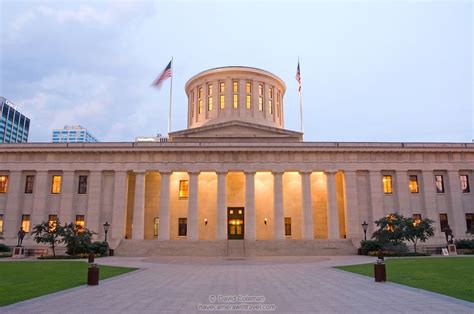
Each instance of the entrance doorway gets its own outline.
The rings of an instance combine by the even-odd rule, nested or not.
[[[228,215],[228,238],[229,240],[240,239],[244,239],[244,208],[240,207],[237,208],[229,207],[227,211]]]

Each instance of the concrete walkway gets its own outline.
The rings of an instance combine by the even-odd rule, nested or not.
[[[228,312],[235,313],[264,311],[274,313],[474,313],[474,303],[467,302],[420,290],[389,283],[375,283],[372,278],[352,274],[331,268],[336,265],[373,262],[374,258],[358,256],[336,257],[275,257],[241,259],[168,257],[140,258],[111,257],[98,260],[101,264],[121,266],[141,267],[141,270],[103,281],[96,287],[84,286],[0,308],[0,313],[202,313],[211,310],[215,312],[223,308]]]

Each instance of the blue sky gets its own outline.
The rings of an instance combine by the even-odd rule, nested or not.
[[[306,141],[442,141],[469,142],[474,138],[473,119],[473,5],[471,1],[261,1],[257,2],[171,1],[1,1],[0,94],[18,105],[32,119],[30,142],[50,141],[51,129],[60,128],[67,124],[80,124],[86,127],[102,141],[133,141],[135,137],[167,132],[168,80],[160,91],[149,85],[174,56],[173,104],[173,131],[186,128],[186,97],[183,84],[193,75],[208,68],[230,65],[243,65],[262,68],[276,74],[286,82],[287,90],[284,100],[286,129],[299,130],[299,101],[294,77],[298,56],[300,57],[303,86],[303,106]]]

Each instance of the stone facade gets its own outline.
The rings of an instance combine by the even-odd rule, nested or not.
[[[169,143],[6,144],[0,145],[0,175],[9,180],[6,190],[0,194],[0,213],[3,223],[3,235],[5,243],[14,244],[23,215],[29,215],[30,227],[56,214],[62,221],[72,222],[83,217],[86,227],[98,233],[97,238],[104,239],[102,224],[110,221],[109,243],[114,247],[129,240],[136,246],[141,240],[156,240],[172,252],[172,243],[200,241],[217,244],[216,250],[223,251],[223,242],[229,238],[230,228],[238,228],[230,218],[229,209],[242,210],[242,236],[256,255],[266,244],[278,248],[300,245],[297,254],[310,247],[317,249],[316,242],[359,241],[363,238],[362,221],[369,222],[369,236],[374,229],[373,221],[394,211],[407,216],[417,214],[435,220],[436,234],[429,244],[444,243],[440,229],[440,214],[445,214],[456,238],[466,237],[466,214],[474,213],[474,192],[461,188],[461,179],[472,180],[474,173],[474,143],[314,143],[301,141],[301,133],[282,129],[283,124],[260,123],[253,118],[253,107],[244,109],[238,120],[231,114],[225,119],[218,115],[201,124],[193,122],[189,129],[171,133]],[[236,68],[221,69],[211,71],[213,83],[223,79],[232,81]],[[186,86],[187,92],[206,84],[207,72],[191,79]],[[255,79],[255,69],[250,69],[240,68],[238,78],[245,82]],[[266,80],[284,92],[284,84],[271,74],[266,74]],[[60,193],[52,193],[53,176],[61,176]],[[87,177],[86,193],[79,193],[80,177]],[[32,175],[34,182],[31,193],[25,193],[27,182]],[[439,179],[442,175],[443,192],[436,189]],[[418,191],[409,189],[415,176]],[[27,236],[24,243],[33,245],[32,239]]]

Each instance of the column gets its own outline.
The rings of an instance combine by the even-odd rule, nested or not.
[[[368,235],[370,234],[375,230],[376,226],[374,222],[384,216],[383,202],[383,198],[382,179],[380,171],[369,171],[370,181],[370,198],[371,218],[371,222],[369,221]]]
[[[159,221],[158,240],[170,240],[170,182],[170,178],[171,172],[160,172],[160,198]]]
[[[344,171],[344,178],[345,216],[345,221],[347,236],[348,239],[355,238],[361,238],[363,234],[363,230],[361,226],[362,222],[359,217],[358,191],[357,190],[357,175],[356,171]],[[364,217],[364,221],[369,221],[368,217]]]
[[[74,182],[75,176],[74,171],[63,171],[61,179],[60,195],[60,210],[59,208],[60,215],[60,219],[61,223],[70,223],[75,221],[72,216],[74,192],[75,191],[74,187]],[[99,231],[98,229],[93,231]]]
[[[188,206],[187,229],[187,240],[192,240],[194,241],[199,239],[199,234],[198,203],[198,184],[199,172],[189,172],[189,193]]]
[[[396,191],[398,198],[399,213],[406,217],[411,217],[412,211],[410,207],[409,194],[409,188],[408,175],[407,171],[397,171],[396,174],[397,186]]]
[[[246,191],[245,196],[245,239],[252,240],[256,240],[256,222],[255,199],[255,172],[245,172],[245,178],[246,182],[245,187]]]
[[[112,219],[111,228],[111,237],[114,239],[123,239],[125,235],[126,217],[127,200],[128,190],[128,176],[126,171],[116,171],[114,175],[113,203]]]
[[[139,240],[144,240],[144,224],[145,202],[145,174],[147,173],[143,172],[136,172],[135,190],[134,203],[133,214],[133,218],[132,239]]]
[[[37,171],[34,178],[33,199],[33,206],[31,220],[31,227],[41,223],[47,220],[45,211],[46,201],[50,193],[50,188],[51,188],[47,171]]]
[[[425,213],[422,213],[422,218],[428,218],[436,222],[433,224],[435,228],[435,236],[441,236],[441,231],[439,225],[439,217],[437,209],[436,200],[436,196],[434,180],[434,175],[432,171],[422,171],[422,191],[424,199],[424,207]]]
[[[314,238],[313,218],[312,203],[311,186],[311,182],[310,178],[311,172],[300,172],[302,180],[302,199],[303,203],[302,222],[302,239],[307,240],[313,240]]]
[[[88,197],[87,202],[87,207],[86,226],[88,229],[98,233],[94,237],[98,237],[98,235],[101,230],[101,226],[103,222],[99,221],[100,217],[101,194],[102,176],[102,171],[94,171],[90,173],[88,180],[89,180],[87,190]]]
[[[283,183],[282,178],[283,172],[273,172],[274,182],[274,215],[273,219],[274,231],[274,240],[285,240],[284,225],[284,219],[283,196]]]
[[[459,172],[450,170],[452,171],[448,171],[449,191],[449,198],[451,210],[452,224],[450,224],[453,234],[455,238],[463,238],[466,234],[466,230],[465,215],[462,202],[462,195],[460,183]]]
[[[327,209],[328,239],[340,239],[339,225],[338,208],[337,204],[336,185],[336,175],[337,171],[326,171],[327,187]]]
[[[20,218],[22,214],[22,208],[20,208],[21,182],[21,178],[22,174],[21,171],[10,171],[8,176],[7,189],[7,195],[5,217],[5,223],[4,221],[5,230],[4,234],[7,239],[11,238],[12,239],[16,238],[17,233],[20,227]],[[30,229],[32,229],[34,225],[30,225]]]
[[[216,234],[216,240],[223,240],[227,239],[227,216],[226,193],[226,178],[227,172],[217,172],[217,198],[216,229],[217,227]]]

